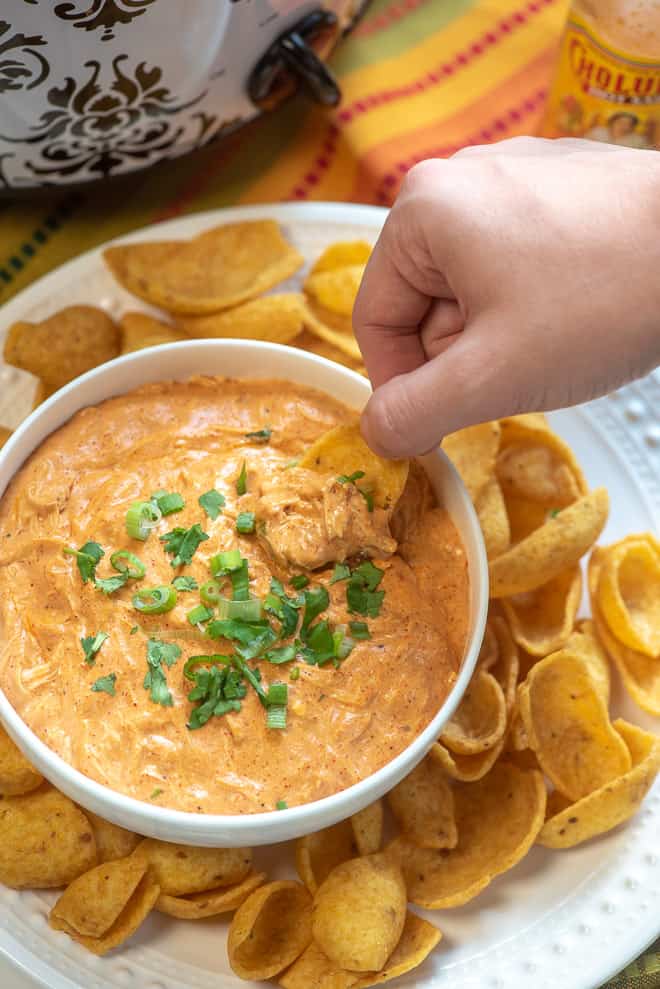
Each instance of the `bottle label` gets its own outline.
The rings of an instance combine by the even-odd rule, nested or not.
[[[563,36],[557,72],[547,105],[542,132],[546,137],[579,137],[636,148],[660,149],[660,61],[631,56],[606,45],[594,34],[594,28],[571,11]]]

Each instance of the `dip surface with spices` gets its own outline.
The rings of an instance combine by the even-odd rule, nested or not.
[[[460,667],[468,630],[468,579],[465,552],[447,512],[436,506],[425,475],[412,464],[404,492],[393,513],[374,506],[358,477],[326,477],[301,468],[295,462],[318,437],[336,425],[356,422],[356,414],[325,394],[283,381],[198,378],[185,382],[150,385],[82,411],[48,438],[18,473],[0,501],[0,685],[24,721],[52,749],[82,773],[124,794],[180,810],[210,813],[252,813],[305,803],[333,794],[370,775],[400,753],[434,718]]]

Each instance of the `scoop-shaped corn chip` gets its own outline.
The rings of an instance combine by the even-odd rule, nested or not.
[[[38,380],[34,393],[32,406],[32,410],[36,409],[41,404],[54,393],[56,389],[46,386],[43,381]]]
[[[630,770],[578,801],[563,808],[557,808],[556,813],[547,819],[538,837],[538,843],[551,848],[566,848],[571,847],[613,828],[627,820],[636,813],[660,770],[660,737],[618,718],[613,725],[629,749],[632,765]]]
[[[491,596],[499,598],[530,591],[548,582],[570,567],[574,566],[597,539],[607,519],[609,502],[606,489],[600,487],[569,506],[495,560],[491,560],[489,567]]]
[[[49,918],[50,925],[55,929],[96,938],[105,934],[116,921],[128,903],[147,870],[147,863],[131,857],[99,865],[80,876],[71,883],[53,906]]]
[[[96,864],[97,858],[95,839],[88,820],[72,801],[49,785],[45,784],[26,795],[3,798],[0,802],[0,883],[16,888],[50,888],[66,885]]]
[[[488,559],[494,559],[507,551],[511,543],[511,529],[510,522],[505,501],[497,478],[493,475],[488,481],[476,500],[475,507],[482,533]]]
[[[443,440],[441,446],[456,468],[462,479],[474,504],[494,475],[497,456],[499,450],[501,429],[499,421],[491,421],[468,427],[448,435]]]
[[[12,434],[12,430],[2,426],[0,426],[0,448],[2,448]]]
[[[232,338],[258,340],[283,344],[289,343],[297,337],[303,329],[301,297],[295,293],[271,295],[252,300],[232,309],[205,316],[193,317],[179,317],[177,324],[188,338]]]
[[[497,660],[490,670],[491,675],[497,680],[503,692],[507,716],[511,715],[515,702],[520,666],[518,650],[505,620],[501,617],[496,615],[491,619],[497,643]]]
[[[320,306],[311,299],[307,299],[303,307],[303,322],[306,329],[312,334],[341,351],[356,361],[362,361],[361,352],[353,333],[352,322],[350,316],[340,316]]]
[[[270,219],[229,224],[213,228],[188,241],[168,241],[125,244],[105,249],[104,259],[118,282],[133,294],[172,313],[205,314],[235,306],[259,295],[290,276],[301,266],[303,258],[282,236],[278,224]]]
[[[43,782],[43,778],[25,757],[2,727],[0,725],[0,796],[12,796],[25,794],[35,789]]]
[[[406,913],[406,890],[400,867],[393,859],[380,854],[353,859],[336,867],[319,887],[314,898],[312,927],[314,939],[328,958],[342,968],[351,971],[376,971],[384,966],[398,942],[402,932]]]
[[[508,520],[511,544],[515,545],[540,528],[557,515],[560,510],[556,508],[550,509],[541,503],[511,494],[506,495],[502,492],[503,499]]]
[[[396,821],[407,838],[421,847],[432,848],[453,848],[457,841],[453,793],[446,775],[438,761],[428,756],[388,794],[387,799]]]
[[[385,849],[402,867],[410,901],[420,906],[434,909],[459,906],[471,900],[497,876],[507,871],[523,858],[533,843],[544,822],[546,799],[546,790],[542,775],[535,771],[522,770],[508,763],[500,762],[482,779],[473,783],[456,784],[454,790],[459,841],[453,850],[421,849],[400,836]]]
[[[102,956],[122,944],[132,936],[141,925],[153,908],[158,898],[159,889],[148,869],[138,884],[126,905],[110,928],[103,935],[96,937],[80,934],[72,929],[62,928],[76,941],[94,954]],[[110,863],[105,868],[116,863]],[[56,927],[57,923],[50,924]]]
[[[315,274],[319,272],[329,271],[351,265],[365,265],[371,255],[372,249],[371,245],[364,241],[351,241],[349,242],[337,242],[330,245],[324,250],[312,267],[310,273]]]
[[[305,291],[310,295],[324,308],[340,315],[350,317],[365,268],[365,264],[353,264],[322,271],[312,272],[306,280],[304,286]]]
[[[520,714],[519,705],[515,703],[511,716],[510,726],[507,738],[507,751],[520,752],[529,749],[529,738],[522,718]]]
[[[167,323],[141,312],[128,312],[123,314],[120,321],[121,343],[121,353],[125,354],[161,344],[180,341],[188,338]]]
[[[502,605],[514,639],[519,646],[534,656],[544,656],[561,648],[573,631],[582,593],[582,572],[577,564],[534,590],[502,599]]]
[[[408,460],[385,460],[374,453],[365,442],[357,424],[338,426],[326,432],[308,448],[299,461],[299,466],[323,474],[333,474],[340,478],[350,478],[357,472],[364,472],[356,481],[361,490],[372,493],[375,506],[392,510],[401,496],[408,476],[409,464]]]
[[[279,974],[299,957],[312,940],[312,899],[306,888],[300,883],[293,881],[277,881],[262,886],[252,893],[238,909],[231,922],[228,935],[227,948],[230,965],[233,971],[243,979],[266,980]]]
[[[660,544],[649,532],[636,536],[629,536],[617,544],[603,549],[602,567],[597,591],[599,606],[611,632],[624,646],[648,656],[660,658]]]
[[[244,879],[251,867],[251,851],[247,848],[230,849],[226,848],[208,848],[182,845],[153,839],[144,839],[135,850],[134,856],[148,862],[162,893],[175,896],[208,891],[218,887],[234,885]]]
[[[389,981],[410,971],[419,966],[437,945],[442,937],[441,931],[427,921],[408,911],[399,942],[381,971],[377,973],[361,976],[355,984],[355,989],[362,989]]]
[[[501,686],[489,672],[476,671],[455,713],[445,726],[440,738],[441,742],[453,752],[464,755],[476,754],[492,747],[503,738],[506,728],[506,703]]]
[[[660,716],[660,663],[657,658],[651,658],[624,645],[612,634],[600,609],[597,592],[604,555],[604,551],[598,547],[593,550],[590,558],[588,570],[588,581],[593,618],[598,637],[603,644],[610,658],[620,673],[624,686],[631,697],[642,709],[656,716]]]
[[[630,770],[630,755],[624,742],[612,726],[606,705],[579,654],[564,649],[551,655],[533,666],[518,693],[519,709],[531,747],[535,753],[542,768],[558,790],[573,800],[577,800]]]
[[[59,311],[40,323],[18,322],[10,327],[5,341],[4,356],[6,362],[40,377],[47,390],[54,391],[83,373],[118,356],[120,349],[119,329],[110,317],[101,309],[89,306],[71,306]]]
[[[319,886],[336,866],[354,857],[358,851],[353,828],[349,819],[328,828],[302,837],[297,840],[295,848],[295,860],[297,872],[311,893],[315,893]]]
[[[499,655],[499,648],[492,622],[492,617],[489,615],[485,628],[483,640],[480,649],[477,666],[478,669],[486,672],[490,671],[491,667],[498,661]]]
[[[406,542],[415,538],[419,531],[426,513],[435,506],[435,498],[428,477],[423,469],[415,460],[410,462],[408,475],[401,495],[391,516],[390,527],[393,537],[401,544],[400,551],[405,560],[407,552]]]
[[[231,886],[183,896],[174,896],[161,893],[156,904],[156,909],[160,912],[183,920],[195,920],[235,911],[247,898],[252,892],[263,884],[267,878],[265,873],[252,872],[248,874],[241,882]]]
[[[90,812],[86,812],[96,840],[97,854],[99,863],[109,862],[129,856],[142,839],[139,835],[124,829]]]
[[[305,329],[294,341],[293,346],[343,365],[366,376],[366,371],[361,357],[354,357],[327,341]]]
[[[429,753],[429,757],[437,761],[451,779],[467,782],[473,782],[482,778],[490,771],[501,753],[504,745],[503,739],[491,748],[473,755],[462,755],[452,752],[440,742],[434,744]]]
[[[601,695],[606,705],[609,706],[611,681],[611,671],[607,654],[598,637],[594,623],[591,619],[579,622],[577,627],[566,641],[563,647],[568,651],[578,654],[587,668],[595,687]]]
[[[329,959],[313,940],[302,954],[286,972],[278,978],[278,984],[284,989],[348,989],[356,984],[360,977],[358,973],[345,971]]]
[[[506,495],[514,495],[544,504],[550,507],[563,508],[575,501],[588,490],[584,476],[570,447],[548,427],[547,421],[537,421],[528,416],[501,420],[502,431],[500,449],[497,461],[497,476]]]
[[[383,823],[383,805],[381,800],[377,800],[350,818],[356,845],[359,855],[370,855],[379,851],[382,843]]]

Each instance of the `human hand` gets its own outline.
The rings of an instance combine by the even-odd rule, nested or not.
[[[355,332],[375,391],[363,413],[362,428],[369,445],[385,456],[409,456],[429,451],[448,433],[477,422],[523,412],[548,410],[589,400],[646,373],[660,363],[660,154],[581,141],[520,138],[489,146],[466,149],[450,159],[425,161],[410,171],[370,259],[354,309]]]

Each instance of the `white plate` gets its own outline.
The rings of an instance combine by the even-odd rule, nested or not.
[[[644,950],[659,933],[660,901],[660,784],[656,786],[631,824],[569,851],[556,852],[536,847],[517,867],[491,884],[477,899],[462,908],[427,914],[445,933],[440,946],[421,968],[391,984],[394,989],[594,989]],[[236,989],[249,986],[230,973],[224,948],[225,923],[212,920],[186,924],[153,914],[127,947],[99,960],[47,926],[46,916],[55,894],[12,891],[0,886],[0,987],[22,989],[34,980],[52,989]],[[629,532],[660,528],[660,375],[656,374],[607,398],[551,416],[554,427],[574,448],[591,484],[605,484],[610,490],[612,513],[602,540],[611,541]],[[358,237],[375,240],[386,213],[376,208],[327,203],[229,209],[183,218],[140,231],[123,240],[190,236],[215,223],[266,216],[276,219],[303,254],[311,259],[330,241]],[[104,268],[97,249],[44,277],[3,308],[0,341],[8,325],[16,319],[39,319],[71,303],[99,304],[115,315],[128,308],[148,308],[118,288]],[[29,411],[35,382],[30,376],[0,365],[0,421],[12,426]],[[286,845],[256,853],[267,858],[273,875],[291,873],[291,853]],[[615,691],[615,712],[657,731],[658,725]],[[10,977],[10,961],[21,970]]]

